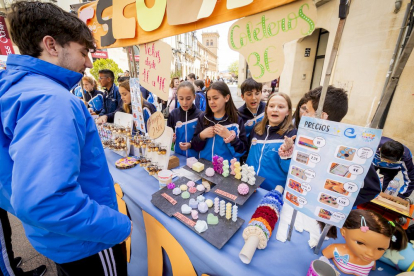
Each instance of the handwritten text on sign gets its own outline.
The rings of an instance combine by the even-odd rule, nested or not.
[[[315,4],[310,0],[302,0],[281,7],[241,19],[236,22],[230,27],[228,37],[228,43],[231,48],[244,56],[248,63],[253,77],[256,81],[263,82],[270,81],[280,76],[284,65],[284,60],[283,45],[287,42],[312,34],[315,28],[317,14]]]
[[[161,41],[155,41],[157,42],[148,43],[140,45],[141,55],[139,65],[141,85],[148,90],[156,95],[163,100],[167,101],[168,99],[169,88],[170,78],[170,73],[172,57],[172,51],[170,45],[167,44]]]
[[[152,139],[156,139],[162,135],[165,129],[165,123],[163,115],[161,112],[155,112],[155,113],[151,115],[152,116],[148,119],[147,126],[147,130],[149,135]]]

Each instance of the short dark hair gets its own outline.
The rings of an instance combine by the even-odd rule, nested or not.
[[[254,90],[262,92],[262,84],[257,82],[252,78],[248,78],[242,83],[241,88],[241,94],[244,95],[244,93],[248,91],[252,91]]]
[[[381,157],[385,158],[392,161],[400,161],[403,156],[404,152],[404,146],[400,143],[396,141],[392,140],[386,142],[382,145],[380,149]]]
[[[117,80],[120,85],[121,82],[128,81],[130,80],[130,77],[123,76],[119,76]]]
[[[112,71],[108,69],[101,69],[100,71],[99,69],[99,74],[103,74],[106,75],[106,76],[111,78],[114,83],[114,75],[113,71]]]
[[[204,82],[200,80],[196,80],[194,83],[194,85],[200,87],[200,89],[203,89],[204,87]]]
[[[333,121],[340,122],[347,113],[348,109],[348,96],[345,90],[341,88],[337,88],[331,85],[328,88],[323,108],[323,112],[328,113],[328,120]],[[318,109],[319,101],[321,95],[322,89],[322,85],[306,93],[304,97],[305,97],[306,103],[310,101],[312,102],[312,106],[315,111]]]
[[[10,31],[13,41],[18,47],[21,54],[38,58],[43,50],[40,45],[45,36],[50,36],[54,38],[58,44],[63,47],[72,42],[78,43],[93,51],[96,51],[95,41],[91,32],[84,22],[74,15],[65,11],[59,7],[51,3],[44,3],[36,1],[21,1],[15,2],[11,5],[11,11],[8,15],[8,19],[10,23]]]
[[[188,73],[188,77],[192,79],[195,79],[195,74],[194,73],[190,73],[189,75]]]

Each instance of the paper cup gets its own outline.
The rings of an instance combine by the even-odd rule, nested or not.
[[[307,276],[336,276],[336,273],[332,266],[331,266],[325,262],[320,260],[313,260],[311,264],[307,274]]]
[[[168,183],[172,182],[172,175],[173,175],[172,171],[168,170],[162,170],[158,173],[159,185],[159,189],[161,189],[165,187]]]

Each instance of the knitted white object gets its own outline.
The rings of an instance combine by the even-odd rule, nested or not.
[[[264,233],[259,227],[253,226],[249,226],[245,228],[243,232],[243,237],[245,241],[251,236],[257,236],[259,239],[259,244],[257,248],[259,249],[263,249],[266,248],[267,244],[267,239]]]

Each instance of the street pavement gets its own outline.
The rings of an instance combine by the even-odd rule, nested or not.
[[[240,96],[238,96],[238,89],[237,85],[229,85],[230,90],[234,103],[236,107],[237,108],[238,108],[244,104],[244,102]]]

